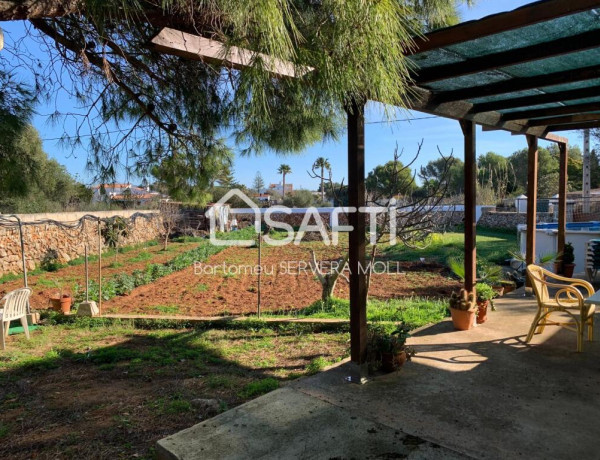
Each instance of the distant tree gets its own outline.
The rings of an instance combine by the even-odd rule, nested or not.
[[[312,167],[312,171],[315,172],[315,170],[320,169],[320,182],[321,202],[325,202],[325,187],[324,189],[325,178],[324,174],[325,170],[331,172],[331,166],[328,160],[323,157],[319,157],[314,163]]]
[[[314,197],[313,193],[308,190],[300,189],[294,191],[283,199],[283,203],[285,206],[299,208],[306,208],[312,206],[314,203]]]
[[[259,195],[264,188],[265,186],[265,183],[260,172],[257,172],[254,179],[253,184],[253,188],[256,192]]]
[[[376,166],[372,171],[368,173],[366,180],[366,189],[369,194],[383,196],[390,198],[399,195],[411,195],[416,187],[413,175],[409,167],[404,165],[398,161],[390,161],[383,165]]]
[[[489,190],[494,196],[493,201],[501,200],[506,197],[508,190],[509,184],[514,181],[514,172],[508,158],[493,152],[489,152],[478,157],[477,164],[478,185],[480,189],[485,188]]]
[[[440,158],[428,162],[426,166],[421,167],[418,175],[423,183],[424,190],[423,193],[427,196],[429,190],[437,189],[443,190],[445,194],[449,196],[462,194],[464,186],[464,164],[462,160],[454,157]]]
[[[285,164],[281,164],[279,167],[277,172],[282,175],[282,181],[283,187],[282,196],[285,200],[285,193],[286,175],[292,173],[292,171],[289,165]]]

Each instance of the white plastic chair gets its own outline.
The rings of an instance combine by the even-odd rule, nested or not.
[[[1,349],[5,350],[5,339],[8,335],[10,323],[13,320],[20,319],[22,325],[28,340],[30,338],[27,320],[27,311],[28,301],[32,291],[28,288],[22,288],[10,292],[3,297],[0,301],[0,306],[4,307],[0,311],[0,323]]]

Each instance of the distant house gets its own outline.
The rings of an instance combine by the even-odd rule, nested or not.
[[[141,205],[167,198],[169,198],[157,192],[150,191],[149,187],[143,187],[135,186],[129,183],[114,183],[112,184],[101,184],[92,187],[93,193],[92,202],[106,202],[124,204],[130,204]]]
[[[259,203],[270,203],[272,198],[270,194],[266,193],[261,193],[259,194],[254,194],[253,198],[254,197]]]
[[[279,184],[270,184],[268,189],[266,190],[267,194],[270,191],[274,191],[280,194],[281,195],[283,195],[283,186],[280,182]],[[285,192],[286,194],[294,192],[293,191],[293,184],[289,183],[285,183]]]

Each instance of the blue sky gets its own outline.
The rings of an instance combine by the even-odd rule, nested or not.
[[[400,113],[397,118],[408,121],[386,122],[380,104],[372,103],[366,109],[366,172],[371,171],[376,165],[391,161],[396,144],[405,152],[404,157],[407,162],[416,152],[419,144],[423,139],[423,148],[414,166],[420,166],[438,157],[438,146],[444,155],[452,153],[459,158],[463,157],[462,146],[463,138],[457,121],[434,117],[418,112]],[[318,189],[318,180],[310,178],[307,173],[315,159],[320,156],[327,157],[332,165],[334,180],[339,181],[346,176],[347,164],[347,147],[345,134],[339,140],[315,144],[300,154],[281,156],[269,153],[256,157],[245,158],[237,156],[234,167],[236,180],[250,186],[258,170],[267,184],[279,182],[280,178],[276,171],[279,164],[284,163],[291,165],[292,174],[287,177],[287,181],[293,183],[295,188]],[[68,122],[54,126],[48,123],[47,114],[52,113],[57,105],[61,111],[74,111],[75,107],[73,101],[63,99],[39,104],[33,124],[39,130],[44,141],[44,147],[50,156],[55,158],[82,181],[89,183],[92,176],[85,170],[86,154],[84,150],[74,154],[69,148],[62,148],[55,139],[61,136],[64,128],[68,131],[73,127]],[[514,136],[505,132],[482,132],[479,127],[477,142],[478,155],[491,151],[507,156],[515,151],[527,147],[524,136]],[[487,15],[510,10],[531,2],[524,0],[478,0],[476,6],[470,9],[461,8],[463,20],[478,19]],[[25,26],[20,22],[1,24],[7,35],[7,46],[25,35]],[[560,134],[568,137],[571,144],[581,145],[583,137],[577,132],[566,132]],[[33,40],[27,45],[40,59],[44,59],[44,54]],[[126,176],[122,174],[118,179],[124,181]],[[24,79],[30,78],[27,74],[21,74]],[[138,178],[130,178],[135,182]]]

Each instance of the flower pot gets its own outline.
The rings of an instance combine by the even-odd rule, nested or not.
[[[496,286],[492,286],[493,289],[496,293],[498,298],[504,295],[505,291],[505,287],[502,285],[498,285]]]
[[[487,319],[487,312],[489,301],[485,300],[487,301],[477,301],[478,308],[477,312],[477,316],[476,320],[477,324],[481,324],[485,322]]]
[[[562,263],[559,261],[555,261],[554,264],[554,273],[560,275],[562,271],[561,268]]]
[[[563,274],[565,277],[572,278],[573,276],[575,265],[576,264],[563,264]]]
[[[71,310],[72,298],[66,294],[61,297],[50,298],[50,302],[52,310],[60,312],[64,314],[69,314]]]
[[[478,310],[461,310],[450,307],[451,316],[455,329],[460,330],[468,330],[472,328],[475,321],[475,316]]]
[[[505,284],[504,286],[503,284],[504,291],[504,295],[505,295],[509,293],[514,291],[515,289],[515,285],[513,284]]]
[[[407,356],[405,351],[402,351],[398,353],[386,352],[382,352],[381,357],[382,365],[381,369],[385,372],[392,372],[402,367],[407,360]]]

